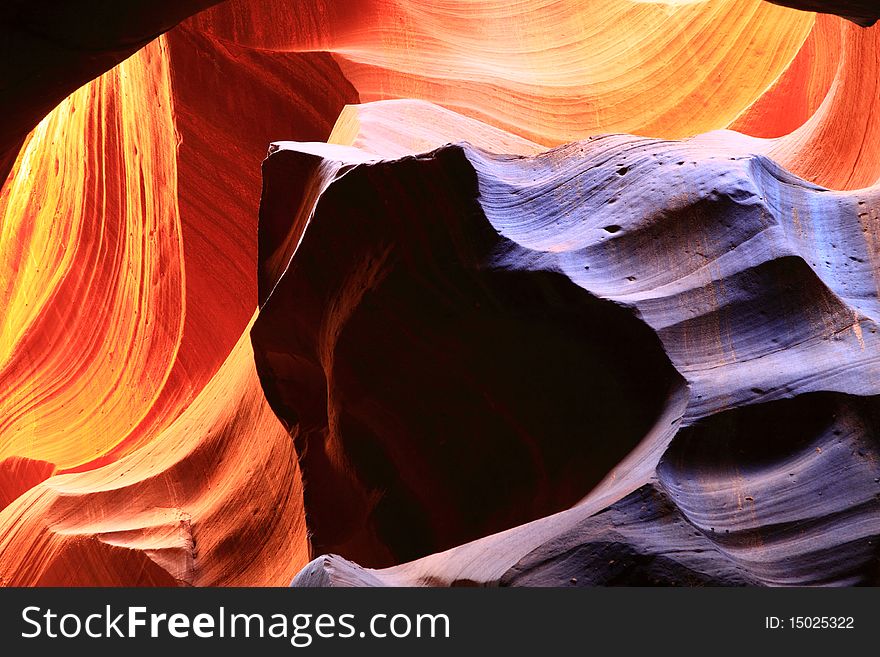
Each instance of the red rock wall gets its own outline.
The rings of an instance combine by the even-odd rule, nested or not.
[[[3,125],[0,134],[0,512],[0,583],[16,585],[263,585],[304,584],[876,584],[880,520],[876,465],[877,180],[877,13],[873,3],[715,0],[692,3],[634,1],[534,3],[392,0],[351,3],[261,0],[78,3],[8,2],[0,12]]]

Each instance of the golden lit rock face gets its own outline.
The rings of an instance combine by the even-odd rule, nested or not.
[[[568,1],[553,4],[455,0],[437,3],[411,0],[357,2],[357,10],[335,3],[313,3],[314,12],[287,3],[234,0],[201,14],[193,23],[217,35],[258,48],[331,51],[365,102],[393,98],[417,98],[432,101],[547,145],[555,145],[600,132],[622,132],[676,138],[726,127],[783,72],[811,32],[814,16],[769,5],[759,0],[710,0],[693,3],[634,2],[630,0]]]
[[[362,2],[229,0],[190,18],[69,95],[43,117],[61,82],[72,86],[100,71],[95,61],[68,71],[46,56],[47,90],[27,90],[42,100],[16,106],[16,128],[32,126],[0,191],[0,476],[0,584],[22,585],[285,585],[314,555],[305,516],[346,504],[326,482],[343,482],[366,517],[381,501],[353,473],[338,425],[325,435],[332,478],[309,469],[294,417],[265,396],[249,335],[258,307],[289,268],[324,191],[354,166],[429,152],[450,142],[467,142],[487,152],[532,157],[561,144],[611,132],[665,139],[696,136],[693,147],[735,158],[763,155],[807,181],[838,191],[871,188],[880,180],[880,69],[880,26],[870,27],[869,9],[856,1],[827,10],[856,20],[798,11],[783,4],[822,9],[828,3],[743,0],[547,2],[384,0]],[[316,157],[272,216],[295,219],[277,241],[258,242],[261,194],[279,189],[259,168],[271,141],[327,142],[336,147],[295,148]],[[612,471],[619,482],[591,494],[589,514],[628,496],[650,476],[662,451],[642,445]],[[490,583],[537,544],[530,538],[495,536],[459,552],[485,569]],[[382,574],[391,582],[419,583],[477,577],[452,554]],[[403,528],[390,547],[380,531],[318,544],[349,547],[353,557],[372,553],[384,566],[409,553]],[[525,520],[511,511],[444,536],[443,547]],[[167,10],[137,4],[161,30],[212,2],[194,1]],[[544,515],[591,492],[570,488],[556,498],[545,484],[533,515]],[[98,39],[108,66],[119,61],[121,51]],[[452,528],[460,518],[440,514],[424,524]],[[877,208],[867,208],[858,218],[873,235]],[[413,488],[437,474],[423,475],[403,473]],[[123,22],[112,27],[122,44],[132,27]],[[302,364],[272,353],[290,372]],[[361,389],[341,373],[345,394]],[[308,500],[310,487],[325,497],[318,506]]]
[[[816,111],[823,102],[835,78],[840,58],[842,34],[846,29],[845,24],[835,17],[819,15],[809,35],[788,67],[761,96],[758,100],[745,110],[729,127],[734,130],[753,136],[773,138],[785,136],[805,123]]]
[[[26,137],[42,118],[71,93],[144,47],[155,38],[195,12],[215,4],[221,0],[129,0],[125,3],[76,0],[33,2],[26,0],[9,0],[0,7],[0,22],[3,26],[4,37],[0,43],[0,86],[3,90],[4,119],[0,128],[0,178],[6,178]]]
[[[325,140],[344,105],[358,101],[355,92],[328,55],[270,54],[217,43],[182,26],[74,93],[39,123],[24,146],[0,196],[4,317],[0,321],[0,508],[6,509],[0,532],[0,582],[19,584],[286,584],[308,558],[297,465],[288,434],[264,401],[246,331],[256,308],[256,227],[260,190],[260,161],[273,134]],[[228,98],[229,87],[242,93]]]
[[[75,467],[96,458],[124,440],[136,440],[167,379],[181,340],[184,306],[184,268],[177,197],[176,143],[167,49],[161,38],[109,73],[74,93],[41,122],[27,141],[0,198],[2,218],[0,277],[4,312],[0,334],[0,457],[19,456],[51,462],[60,469]]]
[[[249,341],[245,335],[213,378],[181,415],[144,447],[108,465],[85,472],[53,476],[17,498],[0,513],[0,522],[6,530],[0,538],[0,581],[10,585],[284,585],[308,558],[298,470],[291,440],[265,402],[256,374]]]
[[[880,121],[872,109],[880,98],[880,68],[876,54],[880,45],[880,30],[877,26],[866,29],[838,21],[840,49],[833,82],[822,103],[802,127],[781,140],[769,154],[795,174],[832,189],[855,189],[872,186],[880,179],[880,150],[877,146],[880,135]]]

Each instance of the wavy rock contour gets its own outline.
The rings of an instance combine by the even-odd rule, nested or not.
[[[546,403],[536,445],[543,457],[546,437],[576,463],[584,501],[569,511],[406,565],[363,574],[363,583],[483,583],[847,584],[875,582],[880,513],[875,419],[878,390],[876,249],[873,224],[880,209],[876,191],[834,192],[796,178],[762,155],[720,152],[715,134],[678,143],[611,134],[529,157],[496,155],[462,143],[399,159],[320,145],[279,144],[265,163],[263,219],[280,237],[281,208],[288,208],[287,225],[304,233],[281,275],[271,281],[252,334],[260,373],[271,404],[292,430],[300,457],[313,545],[371,565],[389,558],[371,544],[401,547],[392,556],[449,546],[439,530],[454,527],[442,514],[456,498],[430,494],[442,489],[442,454],[461,440],[478,460],[487,433],[464,417],[454,417],[457,430],[442,424],[449,411],[429,404],[451,393],[482,407],[476,417],[528,419],[528,411],[482,395],[476,374],[516,380],[517,395]],[[597,398],[589,383],[605,376],[624,395],[600,404],[621,417],[649,403],[650,394],[626,384],[626,358],[582,323],[571,339],[586,349],[601,343],[614,365],[541,350],[520,369],[504,369],[541,336],[520,334],[532,308],[551,325],[555,318],[544,294],[553,294],[568,310],[608,302],[635,322],[626,343],[632,351],[659,343],[687,391],[671,375],[655,396],[654,415],[634,430],[639,439],[625,443],[602,424],[602,413],[556,387],[560,382]],[[468,486],[493,467],[514,468],[494,444],[480,471],[450,467],[449,488],[470,493],[458,504],[493,502],[489,493]],[[607,438],[630,453],[595,489],[587,465],[596,462],[596,442]],[[302,209],[279,182],[302,168],[328,173]],[[358,571],[334,561],[301,574],[299,582],[358,581]],[[344,490],[363,512],[347,517],[321,507],[323,485]],[[492,313],[491,348],[480,338],[482,318]],[[516,524],[505,507],[492,506],[492,517]],[[586,313],[606,326],[611,319],[597,305]],[[341,240],[338,217],[343,217],[353,246]],[[570,480],[557,472],[550,480],[557,491]],[[395,509],[395,525],[382,523],[386,507]],[[484,364],[476,357],[495,349],[502,353]],[[567,508],[561,496],[541,512]],[[401,497],[422,511],[407,516]],[[480,299],[465,291],[479,279]],[[568,284],[587,294],[564,297]],[[519,315],[504,314],[511,297]],[[331,252],[338,278],[325,267]],[[587,408],[587,424],[571,414]],[[414,424],[411,408],[430,426]],[[494,287],[495,275],[510,283]]]
[[[6,120],[0,134],[0,460],[0,584],[281,585],[318,553],[297,584],[860,584],[877,582],[876,298],[877,56],[876,9],[865,2],[781,2],[849,17],[810,14],[751,0],[520,3],[406,0],[344,3],[230,0],[159,35],[211,2],[26,3],[15,0],[0,10],[7,56],[0,68]],[[258,179],[267,144],[282,137],[328,144],[277,144]],[[605,132],[692,139],[674,143]]]
[[[326,139],[342,106],[358,97],[328,56],[317,54],[267,54],[216,43],[181,26],[70,96],[31,132],[0,195],[2,260],[0,276],[5,313],[0,328],[0,501],[5,508],[0,530],[0,581],[21,585],[276,584],[288,581],[307,559],[298,470],[287,435],[264,401],[246,335],[255,310],[259,163],[271,134],[295,132],[305,139]],[[261,121],[243,122],[236,117],[259,115]],[[230,83],[244,93],[227,96]]]

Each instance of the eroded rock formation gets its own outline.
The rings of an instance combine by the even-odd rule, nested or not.
[[[326,139],[344,105],[359,98],[334,63],[320,54],[270,54],[217,43],[181,25],[64,100],[28,137],[0,196],[1,296],[5,313],[0,328],[0,497],[0,581],[17,585],[284,584],[308,559],[298,471],[290,439],[263,399],[247,335],[256,307],[257,220],[260,190],[259,164],[271,135],[296,133],[304,139]],[[227,95],[232,85],[242,93]]]
[[[562,0],[550,11],[531,1],[517,4],[462,0],[440,3],[423,0],[363,0],[357,3],[230,0],[195,17],[191,22],[209,34],[247,46],[278,51],[328,51],[365,101],[415,98],[434,102],[551,147],[599,132],[624,132],[677,138],[727,126],[764,92],[793,59],[811,30],[815,17],[757,0],[685,3],[643,2],[628,0]],[[689,55],[682,56],[681,43],[688,42]]]
[[[0,9],[0,28],[4,36],[0,43],[0,87],[4,113],[3,125],[0,129],[0,180],[5,179],[25,138],[38,122],[71,92],[122,61],[185,18],[222,0],[137,0],[121,3],[110,0],[42,0],[38,3],[27,0],[8,0]]]
[[[415,586],[436,585],[567,586],[614,585],[875,585],[878,581],[878,482],[877,397],[860,398],[832,393],[811,394],[730,410],[681,430],[660,462],[655,477],[605,509],[591,501],[567,511],[446,552],[386,570],[369,570],[335,555],[315,559],[293,581],[300,586]]]
[[[413,564],[362,575],[391,583],[494,582],[504,584],[624,583],[733,584],[866,583],[875,579],[880,520],[875,409],[878,391],[874,221],[880,208],[876,191],[833,192],[796,178],[763,156],[720,150],[721,135],[678,143],[607,135],[531,157],[496,156],[467,145],[446,146],[429,153],[389,161],[321,146],[280,145],[268,159],[264,205],[274,206],[273,183],[322,154],[334,165],[310,164],[315,170],[335,172],[315,201],[299,247],[263,304],[253,334],[261,377],[273,408],[294,427],[315,543],[371,564],[383,556],[338,538],[370,531],[383,538],[382,509],[403,487],[416,499],[423,483],[427,505],[448,506],[449,498],[429,495],[440,488],[416,455],[434,445],[449,448],[451,428],[435,435],[405,418],[411,408],[432,427],[443,427],[429,401],[442,398],[444,369],[456,367],[455,352],[473,344],[482,355],[492,351],[480,341],[480,320],[458,282],[462,269],[484,276],[482,308],[504,303],[513,293],[491,287],[492,276],[507,277],[520,309],[537,304],[546,322],[554,318],[530,291],[547,277],[564,280],[589,294],[581,299],[554,293],[569,310],[592,298],[612,302],[652,332],[687,385],[686,401],[670,384],[635,453],[595,490],[585,461],[576,464],[588,500],[571,511],[483,541],[517,545],[516,533],[530,533],[529,549],[480,577],[457,574],[457,551],[468,565],[468,547]],[[523,363],[519,394],[553,408],[533,433],[545,439],[555,425],[546,421],[587,410],[554,441],[568,444],[570,462],[598,437],[613,436],[588,402],[555,386],[574,387],[622,418],[648,402],[630,386],[616,404],[596,393],[589,382],[603,380],[612,391],[626,366],[564,357],[549,381],[534,363]],[[492,327],[492,346],[525,354],[534,337],[520,337],[525,318],[499,314]],[[377,501],[349,519],[320,508],[329,471],[336,491]],[[608,357],[620,357],[611,342],[581,326],[577,332],[584,345],[602,344]],[[474,379],[465,366],[447,385],[473,401],[482,397],[462,384]],[[396,513],[398,535],[377,541],[385,546],[423,539],[401,529],[407,515]],[[317,275],[331,251],[343,287]],[[456,430],[464,442],[484,441],[465,419],[459,416]],[[500,358],[475,370],[515,377]],[[300,579],[331,578],[350,567],[336,564]],[[648,333],[636,332],[624,339],[631,351],[649,344]],[[419,309],[415,320],[390,300],[408,288],[403,306]],[[455,490],[466,490],[468,473],[455,468]],[[347,251],[337,216],[357,246],[352,255]],[[504,406],[488,405],[478,415],[505,417]],[[440,360],[416,345],[443,343]],[[573,439],[582,420],[598,431]],[[411,325],[428,316],[430,332]],[[556,472],[551,485],[563,486],[568,479]],[[407,273],[404,287],[394,283],[400,269]],[[499,457],[472,476],[482,479]],[[433,506],[425,506],[418,521],[432,517]],[[665,430],[650,430],[666,413]],[[396,245],[407,245],[405,258],[395,255]],[[483,508],[492,499],[476,492]],[[290,226],[304,225],[288,213]]]
[[[306,508],[316,550],[342,550],[369,563],[393,563],[448,547],[566,507],[580,499],[638,443],[656,421],[678,380],[656,337],[627,312],[586,292],[561,272],[540,268],[529,252],[497,234],[498,227],[482,218],[477,176],[460,149],[448,149],[394,163],[374,162],[350,167],[321,193],[316,212],[283,276],[262,286],[271,290],[262,305],[252,334],[260,376],[272,407],[292,430],[305,477]],[[304,178],[303,168],[330,169],[316,156],[279,149],[266,160],[266,200]],[[275,228],[284,218],[264,210],[262,219]],[[500,251],[523,266],[492,261]]]
[[[867,2],[781,2],[828,13],[817,15],[753,0],[520,3],[381,0],[359,3],[260,0],[6,3],[0,17],[6,55],[0,74],[5,121],[0,140],[0,460],[0,584],[281,585],[324,550],[295,580],[301,584],[763,584],[767,585],[877,583],[876,367],[877,275],[878,88],[876,11]]]

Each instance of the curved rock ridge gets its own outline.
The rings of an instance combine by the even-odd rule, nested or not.
[[[270,403],[292,432],[303,472],[305,501],[313,548],[372,566],[448,548],[455,537],[486,530],[492,524],[461,525],[462,511],[477,498],[497,528],[561,509],[583,497],[574,509],[461,548],[368,576],[387,582],[541,584],[576,578],[579,583],[849,584],[874,581],[880,523],[872,401],[880,392],[877,352],[877,247],[873,236],[880,206],[878,191],[835,192],[799,179],[761,154],[749,154],[735,135],[715,134],[677,142],[618,135],[601,136],[531,156],[496,155],[464,143],[402,158],[329,145],[278,143],[266,160],[261,220],[287,249],[267,279],[266,292],[252,334],[258,369]],[[546,506],[532,508],[510,493],[525,489],[530,504],[542,500],[511,458],[511,446],[528,436],[532,457],[547,465]],[[496,543],[517,545],[483,576],[474,576],[467,557]],[[798,426],[770,454],[753,434],[762,423]],[[626,375],[636,349],[670,372],[654,383],[637,366],[638,387]],[[538,332],[530,309],[536,309],[544,328],[557,322],[552,298],[562,303],[574,336]],[[613,472],[595,451],[610,440],[630,455]],[[623,440],[620,421],[647,407],[655,410]],[[504,476],[507,494],[496,498],[475,483]],[[319,182],[306,198],[289,181],[303,180],[304,169]],[[327,504],[330,490],[343,491],[350,516]],[[578,474],[551,468],[558,448]],[[445,465],[445,458],[466,449],[468,467]],[[849,433],[828,429],[828,418],[844,416]],[[845,476],[853,480],[832,495],[825,488]],[[602,394],[589,386],[601,371],[607,383]],[[517,417],[518,432],[501,429],[508,417]],[[587,356],[600,343],[606,364]],[[615,427],[601,419],[607,410],[619,415]],[[715,450],[691,447],[724,438]],[[612,337],[625,335],[628,357]],[[575,349],[564,353],[552,348],[568,341]],[[572,404],[591,415],[585,425]],[[595,334],[592,320],[611,330]],[[616,568],[596,568],[606,557]],[[280,230],[286,221],[297,240]],[[528,397],[529,409],[511,404]]]
[[[446,148],[429,155],[393,161],[346,163],[323,188],[296,252],[262,304],[252,335],[258,369],[269,403],[291,430],[303,470],[306,509],[314,550],[336,549],[373,564],[397,563],[529,520],[576,503],[636,446],[656,422],[673,390],[682,384],[654,335],[631,314],[590,294],[559,272],[488,266],[492,253],[510,246],[480,214],[476,176],[459,149]],[[326,172],[320,152],[339,158],[339,150],[316,145],[296,151],[281,146],[266,159],[263,215],[274,229],[282,219],[272,212],[275,185],[286,197],[307,166]]]
[[[836,393],[810,393],[799,397],[732,409],[682,429],[659,464],[657,476],[605,509],[590,502],[559,514],[424,559],[383,570],[369,570],[331,554],[312,561],[293,581],[293,586],[449,586],[472,585],[527,586],[656,585],[878,585],[878,552],[880,546],[880,470],[877,465],[880,399],[855,397]]]
[[[245,334],[215,376],[181,416],[144,447],[102,467],[84,472],[55,475],[44,470],[27,491],[16,496],[0,514],[0,584],[13,586],[284,585],[307,559],[306,529],[303,521],[299,474],[291,442],[265,401],[254,368],[252,351]],[[37,477],[35,465],[27,466],[33,477]]]
[[[560,272],[593,294],[633,309],[659,336],[670,359],[688,380],[692,395],[687,417],[701,417],[738,404],[819,389],[832,389],[855,394],[877,394],[877,366],[872,347],[877,337],[876,249],[872,224],[878,212],[878,192],[870,190],[850,193],[828,191],[794,177],[763,156],[718,154],[716,141],[665,142],[622,136],[606,136],[563,147],[534,158],[509,159],[463,149],[479,177],[480,207],[497,232],[531,252],[528,268]],[[515,251],[496,253],[491,266],[517,268],[527,261]]]
[[[294,3],[265,0],[231,0],[189,19],[189,24],[216,37],[256,49],[330,52],[364,102],[400,98],[415,98],[433,102],[550,147],[601,132],[623,132],[677,138],[726,127],[769,88],[797,54],[815,23],[815,16],[755,0],[715,0],[692,3],[639,2],[631,0],[608,0],[512,3],[495,0],[363,0],[353,4],[322,0]]]
[[[327,551],[297,578],[297,583],[459,585],[632,584],[877,584],[876,460],[877,184],[880,179],[880,59],[876,6],[866,1],[782,0],[779,4],[830,12],[818,15],[752,0],[612,0],[508,3],[495,0],[371,0],[348,4],[321,0],[41,1],[10,0],[0,10],[4,123],[0,131],[0,566],[0,585],[260,585],[288,583],[311,556]],[[283,137],[311,143],[276,143],[259,178],[266,145]]]
[[[834,189],[858,189],[880,180],[880,151],[876,148],[879,121],[872,109],[878,101],[877,41],[880,28],[865,29],[831,14],[816,16],[755,1],[728,0],[688,3],[642,2],[621,0],[593,3],[561,2],[549,13],[527,2],[516,6],[483,1],[435,3],[418,0],[379,0],[359,4],[357,10],[306,2],[293,11],[289,5],[268,1],[232,0],[191,18],[188,24],[224,40],[260,50],[329,51],[365,102],[397,98],[414,98],[433,102],[549,147],[607,132],[626,132],[654,137],[679,138],[728,127],[758,137],[786,137],[762,147],[773,151],[772,158],[801,177]],[[475,40],[465,17],[484,21],[487,31]],[[631,34],[652,35],[639,40],[639,49],[630,46]],[[687,53],[682,55],[681,42],[687,42]],[[833,10],[834,3],[819,3]]]
[[[185,18],[222,0],[130,0],[126,2],[83,0],[7,0],[0,9],[0,24],[4,37],[0,45],[0,81],[4,110],[4,120],[0,132],[0,182],[5,179],[26,136],[58,103],[80,86],[115,66]]]
[[[55,471],[54,465],[50,463],[21,457],[8,457],[0,463],[0,511],[10,504],[29,489],[53,475]]]
[[[0,293],[4,310],[0,329],[0,582],[20,585],[285,584],[307,560],[299,476],[289,437],[263,399],[246,336],[255,311],[259,164],[273,135],[288,134],[303,139],[326,139],[342,107],[359,99],[328,54],[267,53],[216,42],[181,25],[65,99],[30,133],[0,194]]]

